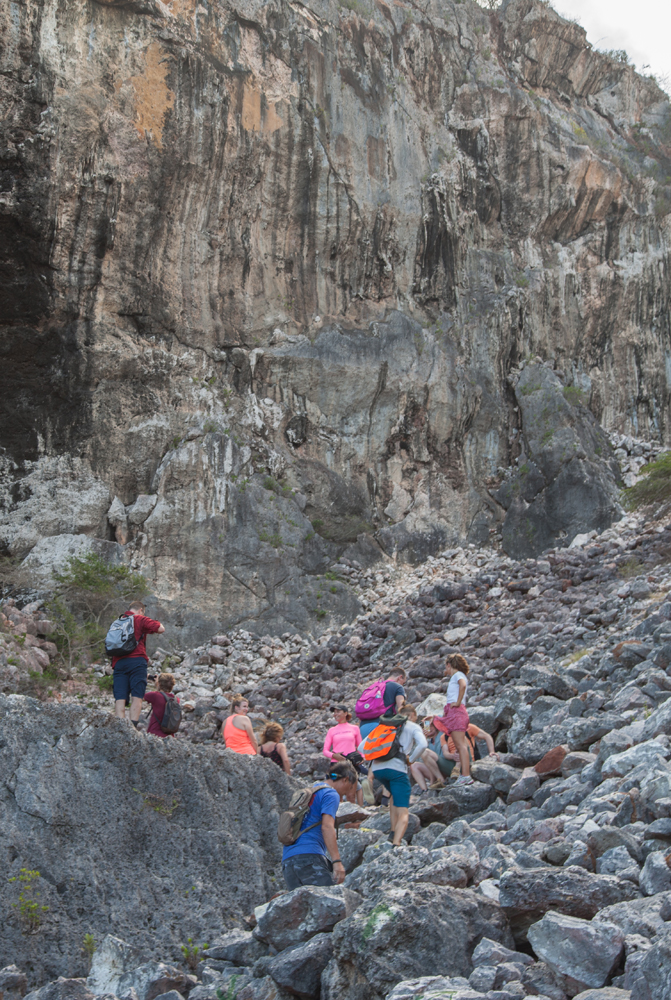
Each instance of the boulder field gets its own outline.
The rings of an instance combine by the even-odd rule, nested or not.
[[[61,691],[59,704],[9,693],[1,701],[2,799],[0,836],[8,865],[1,889],[5,922],[0,955],[7,992],[38,989],[33,1000],[90,1000],[95,996],[213,1000],[317,1000],[406,1000],[452,995],[459,1000],[516,1000],[529,995],[559,1000],[664,1000],[668,997],[671,939],[671,578],[666,561],[671,535],[667,522],[630,515],[602,533],[520,564],[488,550],[450,549],[414,570],[401,569],[375,584],[356,569],[369,609],[352,624],[311,644],[285,637],[262,644],[250,633],[235,633],[191,651],[153,653],[154,665],[174,669],[187,713],[177,739],[158,741]],[[296,783],[324,773],[320,747],[334,700],[350,703],[366,682],[399,661],[408,671],[407,693],[425,715],[443,710],[442,658],[450,650],[463,651],[471,664],[470,718],[494,737],[499,759],[483,756],[473,764],[474,784],[414,793],[405,845],[392,850],[383,808],[344,806],[338,844],[348,872],[344,887],[284,891],[275,821]],[[249,693],[255,724],[270,716],[283,721],[295,777],[287,777],[270,761],[240,758],[221,748],[219,727],[235,687]]]

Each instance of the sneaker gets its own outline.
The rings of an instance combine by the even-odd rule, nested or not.
[[[475,783],[470,775],[468,776],[461,776],[457,778],[456,783],[458,785],[469,785]]]

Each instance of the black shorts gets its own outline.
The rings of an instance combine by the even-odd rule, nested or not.
[[[113,672],[113,692],[115,701],[123,700],[125,702],[129,696],[143,698],[147,687],[147,672],[148,660],[142,657],[123,657],[115,664]]]
[[[333,885],[333,866],[329,859],[322,854],[297,854],[282,863],[282,868],[285,881],[290,891],[302,885],[310,885],[329,886]]]

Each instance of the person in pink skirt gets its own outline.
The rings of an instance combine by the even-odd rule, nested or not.
[[[461,654],[455,653],[446,656],[445,674],[449,679],[447,691],[447,702],[442,717],[434,717],[434,725],[443,732],[450,734],[458,751],[460,760],[460,776],[457,780],[457,784],[470,784],[474,782],[470,774],[470,761],[466,736],[469,723],[469,718],[466,708],[466,696],[468,685],[469,664]]]

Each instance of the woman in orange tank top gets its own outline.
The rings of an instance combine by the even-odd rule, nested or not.
[[[236,753],[254,755],[258,755],[258,744],[254,734],[251,722],[247,716],[249,705],[248,701],[241,696],[235,696],[232,705],[232,713],[225,722],[222,732],[225,747]]]

